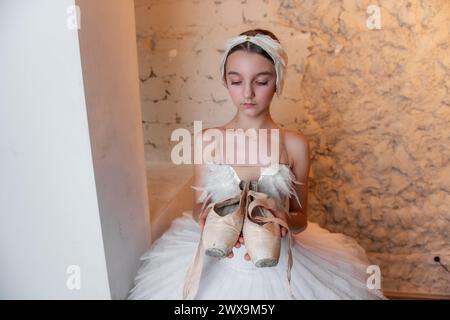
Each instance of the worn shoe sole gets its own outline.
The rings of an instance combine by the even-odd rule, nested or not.
[[[273,267],[277,265],[278,263],[278,259],[274,259],[266,258],[265,259],[261,259],[254,262],[256,263],[254,263],[256,267]]]
[[[205,250],[205,254],[212,257],[218,258],[222,258],[228,255],[225,251],[218,248],[209,248]]]

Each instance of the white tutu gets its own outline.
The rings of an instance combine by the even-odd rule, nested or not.
[[[369,264],[364,250],[353,238],[337,233],[332,233],[310,221],[306,230],[296,235],[292,235],[293,240],[292,244],[293,264],[291,278],[292,291],[297,299],[385,299],[381,291],[368,288],[366,283],[369,275],[366,271]],[[228,300],[287,300],[293,298],[289,295],[287,278],[288,238],[283,237],[279,262],[275,267],[258,268],[243,258],[246,252],[245,245],[238,248],[233,248],[234,257],[219,259],[205,255],[199,288],[195,299]],[[142,263],[135,279],[135,285],[129,293],[129,299],[182,299],[183,288],[187,270],[197,249],[200,238],[200,227],[192,217],[192,211],[184,211],[182,216],[174,220],[169,228],[141,258]],[[240,191],[238,187],[239,181],[235,171],[229,166],[210,166],[201,200],[202,201],[210,195],[213,201],[223,198]],[[269,175],[259,180],[259,188],[282,203],[282,197],[290,194],[294,177],[290,172],[288,167],[280,166],[277,173]]]
[[[368,264],[364,251],[353,239],[341,234],[331,233],[314,223],[309,222],[307,229],[298,235],[294,235],[292,276],[291,283],[293,294],[299,299],[380,299],[384,298],[380,290],[368,289],[366,285],[367,274],[366,269]],[[199,224],[192,218],[191,211],[186,211],[181,217],[174,220],[169,230],[153,244],[149,251],[141,257],[142,263],[135,281],[135,287],[130,291],[129,299],[182,299],[182,290],[187,269],[195,253],[200,236]],[[234,248],[234,257],[221,259],[205,256],[200,284],[196,299],[251,300],[269,299],[276,300],[292,299],[288,293],[286,272],[287,264],[287,237],[283,237],[280,260],[276,267],[264,268],[257,268],[250,262],[244,260],[245,246]]]

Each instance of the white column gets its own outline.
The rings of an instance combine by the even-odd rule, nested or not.
[[[128,293],[137,270],[140,256],[148,248],[150,241],[150,228],[142,123],[140,97],[134,7],[134,0],[77,0],[81,13],[80,46],[85,92],[97,190],[111,293],[113,299],[121,299]]]

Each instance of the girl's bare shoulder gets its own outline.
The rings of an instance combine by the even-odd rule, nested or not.
[[[283,132],[285,137],[285,142],[291,144],[308,144],[308,140],[304,134],[300,130],[282,129]]]
[[[282,129],[283,133],[284,141],[289,158],[294,162],[299,160],[303,162],[307,158],[309,157],[309,142],[306,136],[299,130]]]

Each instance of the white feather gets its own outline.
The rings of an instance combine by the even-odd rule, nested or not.
[[[285,202],[287,196],[289,198],[294,197],[300,206],[301,208],[301,204],[296,191],[295,184],[304,184],[298,181],[297,181],[295,176],[292,172],[288,166],[275,165],[274,168],[270,168],[270,170],[264,172],[263,178],[259,186],[259,190],[267,194],[276,200],[277,204],[280,209],[285,208]],[[275,171],[273,171],[275,167]]]
[[[229,197],[237,195],[241,192],[239,185],[240,180],[233,167],[227,164],[222,164],[208,163],[203,186],[190,186],[194,189],[202,192],[196,203],[203,203],[201,211],[202,212],[210,200],[216,202]],[[287,165],[282,165],[276,164],[264,169],[261,173],[261,177],[258,181],[258,191],[266,194],[275,200],[278,208],[287,212],[289,211],[286,203],[288,198],[294,197],[300,206],[302,207],[296,191],[295,184],[304,184],[296,180],[295,176]]]
[[[240,193],[239,182],[232,168],[227,165],[224,165],[212,163],[208,163],[206,173],[204,177],[204,181],[203,186],[190,186],[194,189],[202,192],[196,203],[203,203],[203,207],[206,206],[209,200],[216,202],[228,197],[234,196]]]

